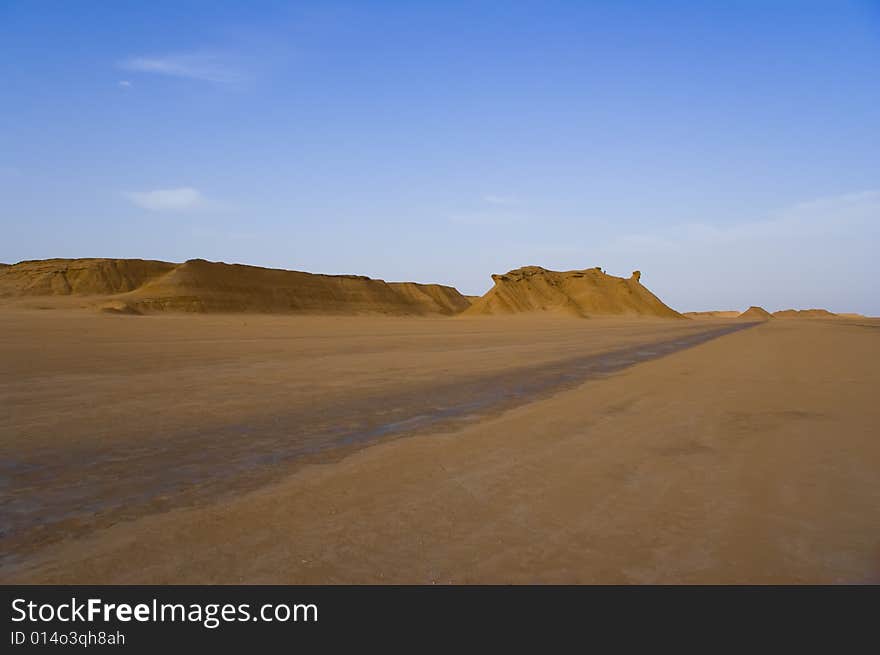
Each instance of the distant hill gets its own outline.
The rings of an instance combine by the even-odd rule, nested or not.
[[[469,315],[492,315],[545,312],[582,317],[594,315],[625,315],[682,318],[680,314],[666,305],[640,283],[640,272],[636,271],[629,279],[608,275],[598,268],[560,272],[552,271],[536,266],[526,266],[501,275],[493,275],[494,286],[483,297],[474,301],[464,314]]]
[[[459,313],[470,305],[469,301],[451,286],[406,282],[392,283],[354,275],[327,275],[213,262],[198,259],[179,264],[157,261],[129,259],[53,259],[23,262],[0,269],[0,297],[49,296],[71,295],[107,297],[106,310],[123,313],[172,312],[282,312],[328,314],[448,315]]]
[[[790,309],[773,312],[773,316],[777,318],[832,318],[838,315],[823,309],[815,309],[799,310]]]
[[[740,312],[736,310],[719,310],[715,311],[685,312],[683,315],[689,318],[703,319],[706,318],[736,318],[740,316]]]
[[[738,318],[754,320],[768,320],[773,318],[774,316],[761,307],[757,306],[751,306],[751,307],[738,316],[740,317]]]

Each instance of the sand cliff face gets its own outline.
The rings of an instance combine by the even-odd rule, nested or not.
[[[147,282],[171,271],[177,265],[165,262],[134,259],[50,259],[23,262],[0,268],[0,296],[101,295],[108,295],[128,292],[138,288]]]
[[[139,313],[163,311],[190,312],[280,312],[328,314],[452,315],[469,306],[469,301],[454,288],[436,284],[392,283],[354,275],[327,275],[194,260],[179,264],[155,261],[96,259],[61,260],[57,259],[21,263],[0,269],[0,296],[11,297],[61,295],[106,296],[105,310],[120,313]]]
[[[463,313],[473,315],[488,315],[545,312],[584,317],[592,315],[632,315],[682,318],[680,314],[666,305],[640,283],[640,271],[635,271],[630,278],[621,278],[605,274],[598,268],[560,272],[552,271],[536,266],[529,266],[513,270],[503,275],[493,275],[494,286],[481,298],[476,301]]]

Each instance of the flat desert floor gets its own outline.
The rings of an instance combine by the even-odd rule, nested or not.
[[[0,518],[2,522],[0,581],[32,583],[854,583],[880,580],[880,320],[776,320],[755,325],[733,320],[458,318],[449,319],[186,315],[114,316],[60,308],[42,310],[0,307]]]

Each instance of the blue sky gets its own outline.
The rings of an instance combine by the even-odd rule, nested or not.
[[[880,7],[878,1],[592,2],[88,2],[0,1],[0,262],[51,257],[138,257],[182,261],[193,257],[311,271],[452,284],[467,293],[484,293],[493,274],[531,263],[557,269],[600,267],[619,276],[640,268],[643,283],[677,309],[821,307],[880,315],[876,250],[880,235]]]

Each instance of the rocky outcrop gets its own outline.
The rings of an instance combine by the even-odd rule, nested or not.
[[[471,315],[490,315],[547,312],[583,317],[598,315],[624,315],[681,318],[681,314],[670,308],[640,283],[640,271],[634,271],[630,278],[615,277],[605,273],[598,267],[588,269],[560,272],[548,270],[537,266],[528,266],[492,276],[494,286],[482,297],[471,304],[464,314]]]

